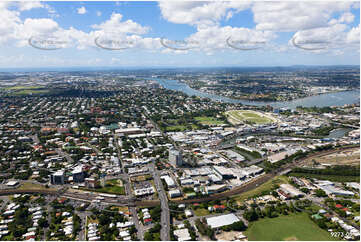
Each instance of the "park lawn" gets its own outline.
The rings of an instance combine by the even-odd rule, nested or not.
[[[195,117],[195,120],[199,121],[201,124],[206,125],[220,125],[224,124],[224,122],[220,120],[217,119],[217,118],[202,116],[198,116],[200,117]]]
[[[171,126],[167,126],[166,128],[166,131],[170,132],[175,131],[183,131],[188,130],[187,126],[185,125],[175,125]],[[198,129],[198,126],[194,124],[191,124],[192,130]]]
[[[22,95],[37,94],[42,94],[50,92],[48,91],[50,90],[42,89],[23,89],[25,90],[21,90],[14,92],[14,95]]]
[[[323,241],[338,240],[331,236],[329,232],[320,228],[310,219],[306,213],[301,213],[297,214],[283,215],[276,218],[266,218],[250,223],[249,227],[245,233],[250,241],[280,241],[291,240],[314,241]]]
[[[250,191],[245,192],[240,195],[235,196],[234,199],[239,203],[237,204],[241,204],[247,199],[255,196],[265,191],[271,190],[274,184],[275,185],[279,185],[284,183],[288,183],[288,178],[285,176],[277,176],[254,189]]]
[[[17,85],[19,86],[15,86],[4,88],[7,90],[20,90],[25,89],[27,90],[32,89],[36,89],[43,88],[43,86],[25,86]]]
[[[210,213],[207,209],[203,208],[198,208],[194,210],[194,214],[197,216],[205,216],[210,214]]]

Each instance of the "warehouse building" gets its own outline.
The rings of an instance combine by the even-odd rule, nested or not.
[[[230,225],[236,222],[238,222],[241,220],[234,214],[232,213],[230,214],[218,216],[213,217],[209,218],[206,219],[207,223],[212,229],[217,228],[221,228],[219,227]]]

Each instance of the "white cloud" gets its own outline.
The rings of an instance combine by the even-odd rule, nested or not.
[[[144,27],[137,23],[131,20],[121,21],[123,17],[121,14],[117,13],[113,13],[110,18],[110,19],[100,24],[91,25],[93,29],[96,29],[101,30],[107,32],[126,33],[143,34],[144,34],[148,32],[150,28],[148,27]]]
[[[179,1],[160,1],[159,4],[163,18],[164,18],[168,21],[179,24],[200,25],[198,26],[211,25],[218,23],[222,18],[230,18],[235,13],[246,9],[250,6],[250,2],[246,1],[228,1],[206,2],[193,2],[187,1],[183,2]]]
[[[77,13],[82,15],[86,13],[87,11],[85,7],[83,6],[79,8],[77,8]]]
[[[351,43],[358,44],[359,46],[360,42],[360,25],[358,26],[353,28],[347,33],[346,40],[347,43]]]
[[[46,5],[45,5],[39,1],[20,1],[22,2],[18,2],[19,6],[19,10],[21,11],[25,11],[30,10],[36,8],[45,8]]]
[[[59,29],[59,27],[58,23],[51,19],[46,18],[36,19],[26,18],[28,19],[25,19],[22,30],[26,32],[43,33],[49,33],[54,32]]]
[[[331,51],[334,53],[341,53],[340,50],[359,50],[360,34],[359,27],[355,27],[348,31],[348,28],[346,24],[337,23],[333,25],[325,27],[319,28],[310,29],[296,32],[292,38],[289,42],[290,45],[294,45],[295,42],[299,48],[314,49],[315,52],[322,53]]]
[[[330,19],[334,13],[349,11],[353,6],[353,2],[327,2],[322,2],[257,2],[253,5],[252,10],[254,14],[254,21],[257,25],[256,28],[260,30],[285,31],[297,31],[314,28],[326,27]],[[344,16],[344,21],[350,21],[352,17],[348,14]]]
[[[96,11],[96,14],[99,18],[102,14],[102,12],[100,11]]]
[[[8,41],[12,38],[14,38],[16,33],[20,27],[21,23],[20,14],[18,11],[11,11],[6,8],[10,5],[7,3],[0,3],[0,14],[1,18],[0,25],[0,43],[3,43]]]
[[[216,50],[233,50],[229,44],[234,46],[238,46],[240,49],[245,48],[255,48],[263,47],[277,36],[274,33],[269,31],[261,31],[245,28],[239,28],[228,26],[223,27],[217,26],[209,26],[211,27],[199,29],[196,33],[190,36],[187,40],[194,43],[199,43],[199,49],[208,53],[212,53]],[[229,43],[227,45],[227,38]]]
[[[331,19],[328,24],[331,25],[333,25],[339,23],[352,23],[354,20],[354,16],[353,14],[349,12],[346,12],[342,14],[339,18],[340,19]]]

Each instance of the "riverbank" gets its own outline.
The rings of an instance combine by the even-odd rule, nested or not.
[[[245,105],[260,106],[265,106],[269,105],[275,108],[286,108],[295,109],[299,106],[308,107],[312,107],[341,106],[349,104],[359,103],[360,95],[360,90],[345,91],[335,92],[311,96],[303,98],[290,101],[278,102],[267,102],[257,101],[239,100],[225,97],[213,94],[202,92],[194,89],[190,87],[186,84],[177,80],[173,80],[156,78],[146,78],[148,79],[156,81],[164,88],[176,91],[180,91],[190,96],[194,95],[199,97],[208,98],[214,101],[226,102],[229,103],[237,103]]]

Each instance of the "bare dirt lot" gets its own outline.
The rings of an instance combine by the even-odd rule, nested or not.
[[[354,148],[356,149],[351,149],[339,151],[334,153],[318,157],[313,157],[306,161],[306,165],[312,166],[314,162],[314,161],[322,165],[322,164],[337,165],[359,165],[360,161],[360,148]]]

